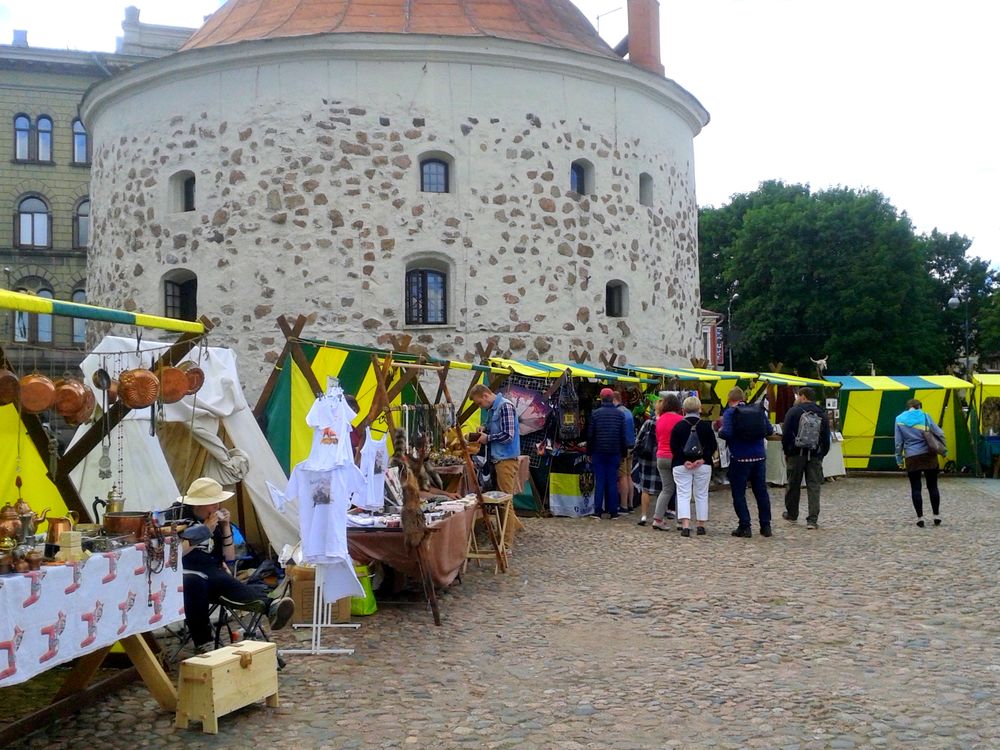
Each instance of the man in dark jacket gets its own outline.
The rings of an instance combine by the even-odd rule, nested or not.
[[[722,416],[722,427],[719,434],[726,442],[731,457],[728,472],[734,508],[738,518],[738,527],[732,532],[732,536],[748,538],[752,537],[752,522],[746,499],[746,489],[749,481],[757,504],[761,536],[772,537],[770,500],[766,480],[766,449],[765,438],[773,433],[773,427],[762,407],[748,408],[745,403],[745,394],[741,388],[735,386],[728,394],[728,406]]]
[[[606,507],[611,519],[619,518],[619,498],[617,486],[618,469],[622,460],[627,454],[626,422],[622,412],[613,405],[614,392],[609,388],[605,388],[600,391],[601,405],[592,412],[587,429],[587,452],[591,460],[591,465],[595,480],[593,517],[600,519]]]
[[[816,529],[820,510],[820,492],[823,479],[823,459],[830,450],[830,428],[826,413],[816,404],[814,390],[808,386],[798,389],[795,405],[786,413],[782,434],[783,451],[786,457],[787,479],[788,483],[785,496],[785,512],[781,515],[786,521],[794,522],[798,520],[801,483],[804,474],[806,482],[808,501],[807,529]]]

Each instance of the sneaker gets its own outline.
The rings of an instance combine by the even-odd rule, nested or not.
[[[647,518],[644,514],[639,520],[636,524],[640,526],[645,526],[647,522]]]
[[[787,521],[791,523],[793,523],[797,522],[797,517],[792,517],[785,511],[786,512],[782,512],[782,518]]]
[[[629,508],[625,508],[621,509],[621,512],[628,514],[629,514],[633,513],[635,509],[630,507]]]
[[[772,530],[771,526],[762,526],[760,530],[761,536],[766,537],[772,537]]]
[[[690,537],[691,535],[691,529],[689,528],[682,528],[680,533],[682,537]]]
[[[615,520],[619,518],[619,514],[611,514],[609,518],[611,519],[609,520]]]
[[[676,519],[676,512],[671,510],[667,510],[665,516],[666,519]]]
[[[280,630],[286,626],[294,613],[294,603],[291,597],[285,597],[271,602],[268,612],[269,623],[272,630]]]
[[[814,530],[818,529],[818,523],[814,521],[809,521],[806,525],[806,529],[809,530]]]
[[[940,526],[942,522],[942,520],[940,516],[934,516],[933,522],[935,526]]]
[[[652,524],[652,527],[654,530],[665,531],[669,530],[669,527],[664,523],[662,521],[654,520]]]
[[[925,523],[922,517],[916,522],[916,524],[919,528],[923,528],[925,527]]]
[[[602,520],[602,515],[598,514],[591,514],[590,517],[594,520]]]
[[[214,650],[214,644],[211,642],[207,642],[203,644],[199,644],[194,646],[194,655],[201,655],[209,653]]]
[[[706,528],[703,526],[698,526],[696,532],[698,536],[706,535]]]
[[[739,527],[732,531],[731,535],[735,537],[746,538],[752,538],[752,532],[750,528]]]

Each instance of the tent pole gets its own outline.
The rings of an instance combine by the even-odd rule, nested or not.
[[[259,418],[263,412],[284,367],[289,349],[289,341],[286,336],[285,343],[260,396],[253,410],[254,418]],[[298,338],[301,334],[307,320],[305,316],[299,315],[291,329],[292,336]]]

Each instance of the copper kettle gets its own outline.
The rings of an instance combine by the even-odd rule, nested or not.
[[[67,512],[67,516],[52,518],[48,520],[47,536],[46,541],[50,544],[58,544],[62,532],[68,531],[72,531],[78,520],[76,512],[71,510]]]
[[[22,524],[18,513],[14,506],[7,502],[0,511],[0,543],[5,539],[11,539],[16,540],[20,538],[22,528]]]
[[[41,523],[46,520],[47,515],[51,509],[47,507],[40,515],[36,514],[23,498],[19,498],[14,508],[19,517],[27,516],[31,516],[32,527],[35,528]]]

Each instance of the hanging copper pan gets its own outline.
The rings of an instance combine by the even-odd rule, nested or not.
[[[74,379],[61,379],[55,383],[55,410],[61,417],[68,418],[80,412],[84,405],[85,395],[89,391],[82,382]]]
[[[159,378],[161,397],[164,404],[176,403],[186,396],[188,391],[189,385],[187,374],[181,369],[174,367],[164,367],[159,370]]]
[[[75,413],[66,417],[67,422],[74,426],[83,424],[90,420],[96,406],[96,398],[90,389],[86,389],[82,404],[79,410]]]
[[[9,370],[5,369],[0,369],[0,406],[4,406],[16,402],[19,391],[19,384],[17,376]]]
[[[192,395],[198,392],[204,384],[205,380],[205,373],[199,366],[187,368],[186,375],[188,383],[187,395]]]
[[[135,369],[122,372],[119,377],[118,397],[124,405],[131,409],[145,408],[153,404],[158,398],[160,386],[158,379],[151,371],[144,369]]]
[[[21,407],[24,412],[32,414],[37,414],[45,411],[53,405],[55,398],[55,386],[51,379],[41,374],[34,373],[21,378],[19,385]]]

